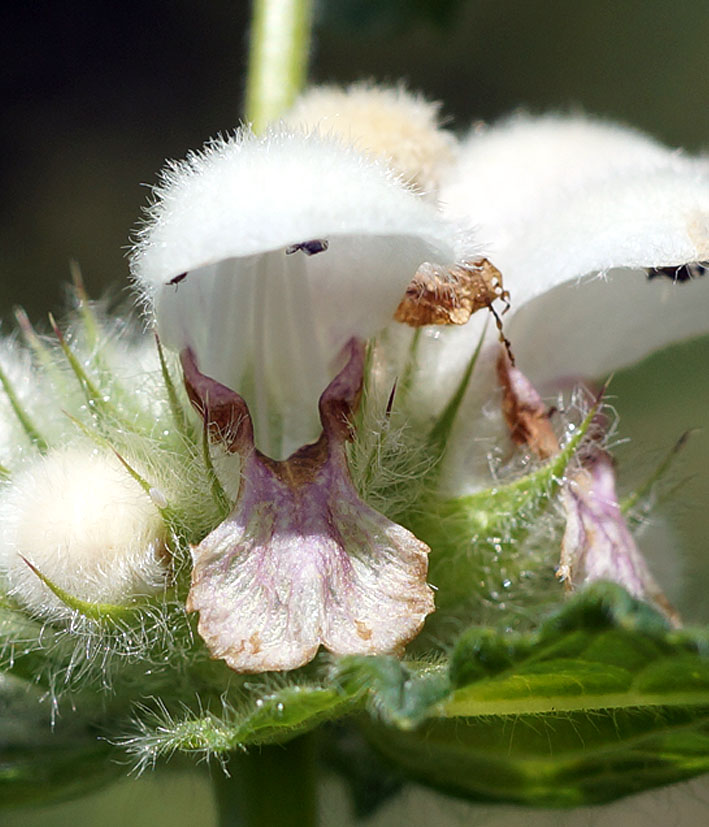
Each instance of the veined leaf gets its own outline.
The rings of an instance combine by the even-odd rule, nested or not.
[[[629,708],[598,712],[581,712],[431,720],[414,732],[371,725],[367,734],[380,751],[412,777],[427,784],[473,799],[551,807],[571,807],[602,803],[627,795],[689,778],[709,771],[709,708]]]
[[[670,630],[664,619],[646,604],[640,603],[615,584],[601,583],[588,589],[543,626],[535,636],[497,635],[487,630],[472,629],[460,639],[453,653],[450,669],[453,692],[438,710],[439,714],[450,717],[510,714],[527,714],[654,706],[709,706],[709,663],[705,641],[690,634]]]
[[[706,634],[671,630],[662,616],[615,585],[599,582],[577,596],[533,634],[523,635],[476,628],[462,635],[452,654],[448,670],[449,692],[425,709],[419,704],[402,717],[400,702],[393,703],[398,715],[383,715],[387,725],[369,723],[367,733],[385,755],[420,780],[473,798],[549,806],[575,806],[600,802],[709,771],[709,647]],[[420,698],[429,676],[410,671],[405,695]],[[401,696],[401,682],[392,677],[388,693],[374,687],[379,701]],[[427,714],[424,724],[413,728]]]

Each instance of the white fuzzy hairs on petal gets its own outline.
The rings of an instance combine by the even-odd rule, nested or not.
[[[545,396],[583,380],[606,379],[611,372],[636,362],[662,347],[709,332],[709,277],[701,266],[694,268],[695,278],[673,282],[675,268],[709,260],[709,162],[665,147],[638,132],[582,117],[514,117],[492,128],[473,131],[461,147],[459,167],[445,181],[441,191],[445,211],[473,223],[486,253],[501,271],[513,302],[504,324],[519,366]],[[491,481],[482,456],[499,440],[501,425],[495,413],[496,385],[493,367],[498,346],[492,343],[479,359],[466,404],[446,466],[451,491],[469,493]],[[429,341],[424,355],[439,387],[453,387],[464,355],[472,353],[480,332],[472,328],[440,332],[437,341]],[[648,279],[654,268],[663,268],[663,273]]]
[[[459,174],[444,189],[449,211],[463,212],[476,224],[512,295],[512,309],[507,318],[507,332],[531,381],[538,386],[565,378],[600,378],[668,344],[709,331],[709,279],[700,277],[690,283],[672,283],[671,278],[647,279],[647,268],[676,267],[709,259],[709,161],[690,158],[632,130],[584,118],[545,117],[536,119],[518,116],[489,131],[471,135],[462,148]]]
[[[202,152],[191,152],[184,161],[169,163],[154,191],[155,201],[148,210],[148,220],[140,233],[132,261],[134,275],[142,288],[152,292],[180,273],[231,258],[259,254],[311,239],[354,235],[411,237],[420,239],[440,256],[449,257],[457,239],[449,224],[412,194],[384,162],[378,163],[331,137],[274,127],[265,136],[255,136],[244,128],[228,139],[217,139],[207,144]]]
[[[201,371],[243,395],[253,415],[258,448],[279,459],[318,436],[317,398],[339,369],[338,354],[350,337],[369,338],[388,324],[419,264],[429,260],[445,265],[476,255],[468,234],[442,217],[434,207],[416,196],[384,163],[370,159],[333,139],[278,127],[259,138],[244,130],[231,139],[217,141],[167,169],[132,260],[134,277],[152,306],[163,343],[174,350],[192,347]],[[314,240],[328,242],[317,255],[289,247]]]
[[[709,161],[686,158],[681,152],[667,148],[638,132],[586,118],[517,116],[489,130],[474,132],[462,145],[459,165],[442,186],[441,198],[447,214],[460,216],[475,225],[486,252],[503,272],[516,312],[525,302],[563,282],[616,268],[641,268],[680,265],[709,258]]]
[[[441,199],[446,212],[472,218],[486,244],[488,253],[493,256],[515,239],[515,234],[549,204],[565,193],[575,193],[592,181],[614,177],[629,170],[639,173],[663,165],[675,152],[637,131],[583,116],[550,115],[535,117],[521,113],[510,117],[493,126],[475,126],[461,145],[458,162],[446,175],[442,185]]]

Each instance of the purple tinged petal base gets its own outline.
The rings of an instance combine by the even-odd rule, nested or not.
[[[615,488],[615,474],[610,456],[600,449],[592,447],[581,468],[573,472],[562,487],[561,498],[566,517],[566,526],[562,542],[561,562],[556,575],[571,587],[576,588],[598,580],[610,580],[622,586],[634,597],[654,603],[674,625],[679,625],[679,618],[653,577],[627,526],[619,505]]]
[[[605,418],[597,413],[592,427],[595,431],[577,456],[579,466],[568,471],[559,491],[566,522],[561,548],[561,559],[555,574],[571,590],[599,580],[608,580],[623,586],[633,597],[653,603],[675,625],[679,625],[679,617],[655,581],[626,523],[617,498],[613,463],[610,455],[599,446],[598,441],[606,430]],[[526,446],[541,459],[547,459],[559,452],[560,446],[549,421],[549,412],[533,384],[519,369],[510,364],[507,354],[501,347],[497,363],[498,378],[503,389],[502,410],[514,443]]]
[[[361,392],[364,350],[359,340],[348,343],[349,361],[322,394],[319,406],[323,432],[317,443],[304,446],[285,461],[274,461],[254,449],[251,422],[246,404],[239,395],[200,373],[189,350],[182,355],[186,385],[193,403],[202,413],[213,437],[217,437],[242,458],[241,486],[232,514],[192,550],[194,566],[187,610],[200,612],[198,630],[213,656],[224,660],[233,670],[250,673],[298,668],[313,659],[320,645],[337,655],[397,653],[419,632],[427,615],[434,610],[432,591],[426,583],[428,547],[409,532],[366,505],[353,487],[346,462],[345,443],[351,437],[349,419]]]

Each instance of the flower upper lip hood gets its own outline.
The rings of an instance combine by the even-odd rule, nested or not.
[[[536,385],[563,376],[596,377],[633,362],[672,342],[708,331],[709,303],[705,280],[673,286],[668,279],[647,280],[647,269],[683,266],[709,260],[709,161],[686,156],[632,130],[586,118],[516,116],[496,127],[471,134],[461,148],[459,165],[442,185],[441,195],[447,214],[462,217],[474,224],[487,254],[501,270],[514,301],[505,327],[516,348],[535,362],[525,360],[524,371]],[[605,336],[589,341],[586,334],[593,329],[602,322]]]
[[[709,259],[709,160],[690,158],[632,130],[584,118],[517,116],[491,130],[472,134],[463,145],[459,165],[443,184],[442,197],[447,212],[473,221],[487,252],[504,274],[514,292],[515,309],[565,281],[608,272],[616,267],[640,269],[683,265]]]
[[[338,355],[350,337],[368,338],[386,326],[421,262],[434,261],[446,266],[476,254],[468,235],[413,193],[386,167],[331,138],[277,127],[261,137],[242,129],[233,138],[216,140],[181,163],[172,163],[164,173],[132,257],[132,274],[154,314],[163,343],[176,350],[191,347],[203,372],[243,395],[254,417],[257,446],[278,459],[318,436],[317,399],[339,368]],[[328,240],[328,249],[316,255],[285,251],[292,245],[315,239]]]
[[[487,251],[501,268],[524,258],[530,276],[516,287],[523,302],[548,289],[549,279],[538,280],[538,266],[552,269],[556,278],[576,277],[611,267],[655,266],[659,255],[664,266],[709,257],[709,230],[706,215],[709,204],[709,162],[688,157],[635,130],[584,117],[516,115],[489,129],[474,130],[462,145],[458,165],[447,174],[441,196],[447,211],[473,220]],[[693,234],[671,233],[675,227],[687,228],[686,218],[697,211],[705,215]],[[574,225],[587,242],[584,248],[568,233]],[[549,255],[549,243],[560,253],[558,258]],[[655,244],[646,241],[654,231],[659,237]],[[577,245],[571,258],[570,243]]]
[[[309,239],[339,235],[391,235],[418,237],[439,256],[450,257],[457,240],[446,221],[410,192],[385,165],[334,139],[296,129],[274,128],[260,137],[243,128],[232,137],[209,142],[201,152],[191,152],[183,162],[170,162],[163,172],[133,256],[133,272],[142,285],[154,289],[180,273],[229,258],[254,255]]]
[[[709,259],[709,160],[684,155],[632,130],[586,118],[516,116],[489,129],[475,130],[462,142],[457,166],[449,171],[440,188],[443,212],[451,218],[472,224],[485,253],[501,271],[513,302],[504,327],[524,374],[544,395],[582,379],[601,379],[667,345],[709,332],[709,280],[706,263]],[[495,416],[479,415],[494,409],[496,345],[482,351],[465,405],[471,414],[458,420],[455,447],[449,450],[446,477],[452,493],[474,491],[490,482],[485,449],[497,443],[502,425]],[[451,393],[481,334],[483,319],[478,317],[459,330],[442,330],[425,342],[428,365],[434,365],[419,398],[420,407],[429,408]]]

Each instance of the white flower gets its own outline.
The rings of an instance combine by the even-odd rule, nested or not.
[[[133,271],[165,344],[181,353],[189,395],[213,438],[241,460],[241,482],[233,512],[192,551],[194,565],[188,609],[200,612],[199,630],[212,653],[240,672],[295,668],[309,660],[321,644],[337,654],[397,651],[416,634],[433,604],[425,582],[427,546],[359,501],[349,477],[343,445],[352,435],[341,427],[357,407],[364,371],[363,342],[386,329],[389,333],[370,376],[390,385],[396,369],[380,360],[398,361],[402,345],[410,358],[410,331],[391,318],[429,319],[415,305],[440,300],[455,317],[464,282],[453,288],[452,273],[460,272],[465,282],[477,252],[459,227],[475,226],[485,253],[501,271],[514,303],[505,328],[531,390],[602,375],[674,340],[706,331],[709,321],[704,261],[709,259],[709,173],[706,162],[686,159],[635,133],[582,120],[516,118],[499,129],[473,135],[462,147],[459,165],[440,181],[441,212],[414,194],[387,168],[330,138],[279,128],[259,139],[244,131],[168,168],[133,258]],[[489,483],[487,450],[502,441],[502,414],[480,416],[485,403],[500,401],[494,363],[499,348],[489,345],[475,368],[465,414],[459,415],[445,461],[445,494],[467,493]],[[414,420],[432,418],[445,405],[486,323],[479,315],[457,332],[428,326],[418,352],[418,380],[405,405]],[[594,572],[599,569],[592,542],[564,545],[568,570]],[[575,510],[594,531],[614,509],[598,511],[593,503],[613,487],[596,485]],[[605,557],[629,560],[630,542]],[[396,311],[405,292],[411,313]]]
[[[612,371],[631,364],[659,348],[709,331],[709,278],[705,277],[709,251],[709,162],[668,149],[634,131],[582,118],[517,116],[495,128],[474,131],[463,144],[459,164],[442,185],[441,196],[445,213],[474,223],[485,253],[501,271],[513,303],[504,325],[524,375],[544,394],[572,380],[606,378]],[[475,414],[488,402],[495,386],[493,348],[480,361],[473,379],[467,407],[475,419],[460,417],[457,450],[450,450],[447,479],[453,492],[475,491],[488,480],[486,451],[499,437],[498,420],[489,424]],[[442,332],[427,350],[438,366],[435,383],[428,379],[429,392],[444,396],[480,336],[480,320],[473,319],[466,330]]]
[[[200,612],[199,631],[213,656],[242,672],[293,669],[312,659],[321,644],[336,654],[397,652],[418,633],[434,602],[426,580],[428,547],[408,531],[362,503],[350,478],[345,449],[363,386],[366,340],[388,327],[419,267],[427,261],[445,270],[475,257],[468,236],[407,187],[384,162],[377,162],[330,138],[279,128],[258,139],[245,130],[168,169],[133,259],[133,272],[154,317],[163,344],[181,353],[187,389],[212,438],[241,459],[241,481],[232,513],[191,551],[194,564],[187,609]]]
[[[319,435],[317,399],[342,365],[338,360],[344,345],[354,336],[365,340],[387,326],[418,266],[426,260],[448,265],[473,254],[468,241],[430,205],[415,196],[384,164],[373,161],[332,139],[277,128],[262,138],[243,130],[230,139],[216,141],[183,162],[167,167],[132,262],[134,276],[154,314],[163,344],[177,350],[192,348],[201,371],[243,395],[254,419],[256,446],[279,460]]]

